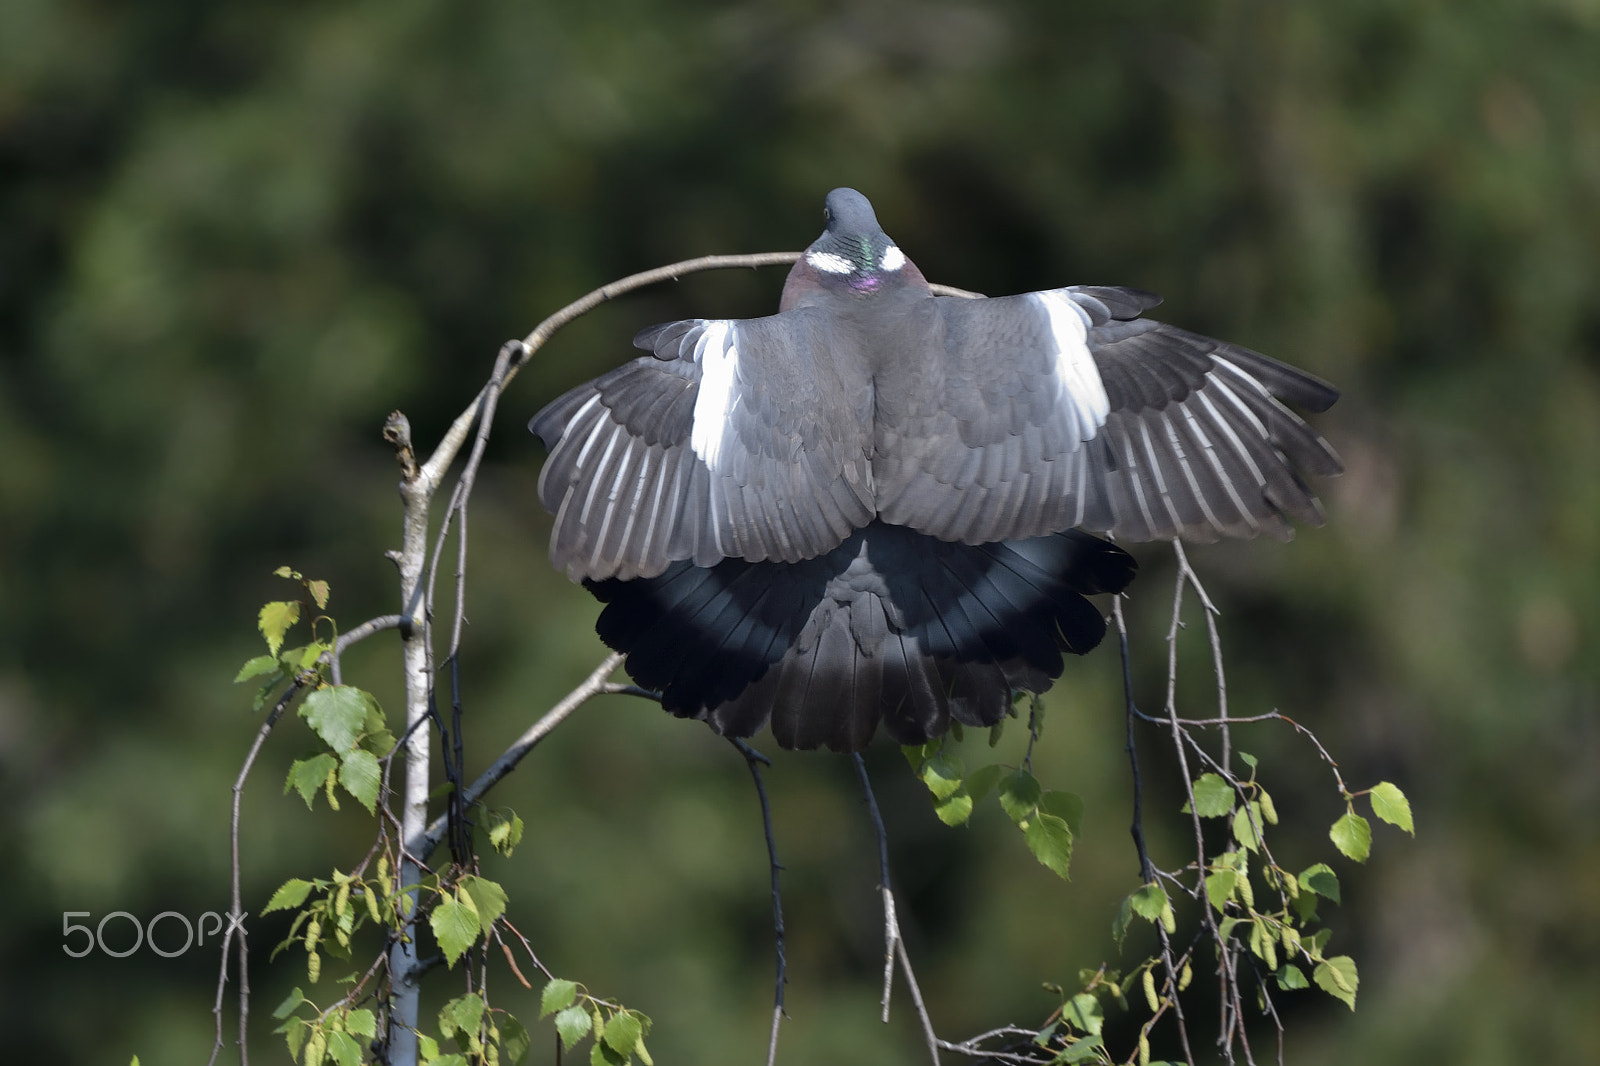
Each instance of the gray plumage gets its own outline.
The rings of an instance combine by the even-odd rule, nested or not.
[[[634,343],[649,353],[569,392],[536,415],[529,427],[551,448],[538,491],[555,516],[551,560],[609,602],[599,630],[675,713],[704,718],[721,732],[748,736],[769,717],[785,746],[860,749],[882,718],[902,743],[941,733],[952,719],[986,724],[1003,712],[1012,689],[1042,690],[1061,670],[1059,650],[1088,651],[1104,629],[1084,593],[1121,590],[1133,573],[1121,549],[1089,550],[1083,529],[1129,540],[1291,535],[1291,521],[1320,525],[1323,515],[1302,474],[1332,476],[1342,469],[1331,447],[1283,402],[1320,412],[1338,397],[1323,381],[1258,353],[1141,317],[1159,298],[1135,289],[1079,286],[984,300],[933,297],[923,276],[880,228],[868,201],[854,190],[835,190],[826,200],[827,229],[789,273],[778,315],[748,320],[687,320],[644,329]],[[1007,608],[947,575],[982,577],[1000,559],[1037,559],[1028,579],[1009,578]],[[981,605],[990,629],[970,618]]]

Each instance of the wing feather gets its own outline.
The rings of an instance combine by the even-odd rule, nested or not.
[[[1335,476],[1342,468],[1331,446],[1282,401],[1322,411],[1338,396],[1325,382],[1253,351],[1139,317],[1158,298],[1136,290],[1079,287],[991,299],[930,298],[926,322],[906,328],[906,340],[918,354],[902,373],[881,377],[875,460],[880,517],[945,540],[974,544],[1036,536],[1077,526],[1136,541],[1183,536],[1204,541],[1222,536],[1291,535],[1290,520],[1320,525],[1322,512],[1301,474]],[[1045,501],[1034,485],[1051,487]]]
[[[679,559],[710,566],[720,559],[798,561],[828,551],[873,517],[868,426],[859,409],[871,385],[847,334],[830,334],[826,315],[809,307],[762,319],[683,321],[650,328],[635,339],[652,352],[577,388],[546,407],[529,424],[551,449],[538,489],[543,503],[557,515],[551,546],[552,561],[575,578],[652,577]],[[649,500],[648,517],[635,512]]]

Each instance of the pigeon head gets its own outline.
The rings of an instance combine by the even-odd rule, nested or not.
[[[888,279],[899,273],[907,264],[907,259],[890,237],[884,233],[867,198],[852,188],[838,188],[829,193],[824,206],[825,231],[806,251],[804,260],[825,286],[843,285],[854,293],[865,295],[878,291]]]

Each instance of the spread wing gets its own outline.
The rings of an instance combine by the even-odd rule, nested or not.
[[[1288,539],[1291,519],[1320,525],[1322,512],[1301,474],[1334,475],[1343,469],[1331,447],[1281,400],[1318,412],[1333,404],[1338,392],[1319,379],[1255,352],[1139,317],[1159,299],[1135,289],[1076,287],[991,299],[936,298],[919,335],[921,372],[880,393],[875,472],[881,518],[946,539],[978,544],[1079,527],[1130,540],[1269,535]]]
[[[538,484],[541,502],[556,515],[551,545],[552,561],[575,579],[655,577],[678,559],[709,567],[723,558],[792,562],[829,551],[872,518],[869,462],[870,388],[857,361],[836,350],[825,317],[808,308],[760,319],[680,321],[644,330],[634,345],[652,352],[572,390],[540,411],[529,424],[551,450]]]

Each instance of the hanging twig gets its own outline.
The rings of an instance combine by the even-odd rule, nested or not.
[[[771,760],[739,738],[728,738],[744,757],[753,779],[759,798],[769,859],[775,942],[776,968],[774,1003],[766,1064],[774,1066],[780,1026],[783,1015],[786,980],[786,947],[780,883],[780,873],[783,868],[777,858],[770,806],[761,771],[761,765],[771,766]]]
[[[286,709],[303,687],[303,682],[297,677],[283,693],[259,729],[233,785],[230,830],[231,903],[221,948],[221,962],[213,1012],[216,1020],[216,1037],[207,1066],[213,1064],[223,1045],[222,1024],[222,1004],[227,978],[228,959],[236,932],[238,939],[236,956],[239,981],[239,1045],[241,1066],[248,1066],[247,1034],[249,1009],[249,989],[247,936],[243,924],[246,915],[242,907],[239,832],[242,793],[254,763],[267,738]]]
[[[1113,599],[1113,618],[1118,632],[1122,661],[1126,716],[1128,720],[1127,746],[1134,779],[1134,814],[1132,830],[1139,856],[1142,882],[1147,884],[1155,881],[1158,872],[1149,856],[1142,828],[1142,783],[1132,729],[1132,720],[1145,717],[1137,709],[1133,694],[1131,664],[1126,623],[1122,609],[1122,599],[1120,595]],[[1179,963],[1174,958],[1169,937],[1164,926],[1157,921],[1156,930],[1160,944],[1166,994],[1163,1001],[1172,1005],[1185,1061],[1189,1066],[1195,1066],[1187,1029],[1187,1023],[1179,996]]]
[[[1126,727],[1125,750],[1130,760],[1133,790],[1133,810],[1130,831],[1136,846],[1139,862],[1141,883],[1151,883],[1155,878],[1155,868],[1149,856],[1143,829],[1142,779],[1135,740],[1134,723],[1140,716],[1134,700],[1129,645],[1122,610],[1122,595],[1113,597],[1113,615],[1118,633],[1124,690]]]
[[[862,756],[853,752],[852,757],[876,836],[880,870],[880,892],[883,900],[886,960],[882,1001],[882,1021],[888,1022],[895,961],[899,962],[921,1025],[933,1066],[940,1066],[939,1041],[931,1022],[906,950],[897,919],[895,900],[890,884],[887,834]]]

